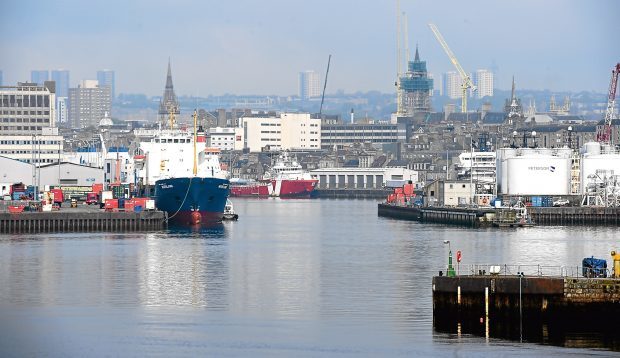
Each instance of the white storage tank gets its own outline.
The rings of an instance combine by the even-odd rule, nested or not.
[[[516,156],[517,150],[513,148],[502,148],[497,151],[496,162],[497,177],[496,181],[498,186],[497,191],[499,193],[505,193],[507,188],[507,180],[508,176],[503,174],[507,173],[507,158]]]
[[[600,144],[597,142],[586,142],[584,146],[584,154],[588,154],[593,155],[600,154],[601,148]]]
[[[521,148],[515,151],[504,151],[502,162],[501,179],[497,181],[501,184],[500,194],[517,195],[568,195],[570,191],[571,150],[567,148],[555,149],[540,148],[540,149]]]

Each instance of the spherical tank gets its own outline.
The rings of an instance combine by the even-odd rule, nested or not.
[[[568,195],[570,191],[570,158],[564,158],[556,156],[533,154],[513,157],[507,159],[507,194],[512,195]]]

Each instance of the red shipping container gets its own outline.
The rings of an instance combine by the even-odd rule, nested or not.
[[[134,198],[134,207],[137,206],[141,206],[143,210],[146,209],[146,201],[150,199],[147,198]]]
[[[25,206],[8,206],[9,212],[10,213],[20,213],[24,211]]]
[[[103,191],[103,184],[99,183],[101,184],[93,184],[92,187],[92,192],[97,193],[101,193],[99,192]]]
[[[124,210],[128,212],[133,211],[134,211],[134,205],[135,205],[134,201],[130,200],[129,201],[125,201]]]
[[[105,210],[108,211],[114,211],[118,210],[118,199],[106,199],[105,204]]]

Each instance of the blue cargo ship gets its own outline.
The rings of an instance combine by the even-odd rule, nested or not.
[[[170,130],[160,130],[148,141],[140,142],[140,157],[141,162],[138,167],[142,183],[148,187],[155,187],[152,196],[158,209],[167,212],[169,223],[173,225],[190,225],[207,224],[221,221],[230,189],[230,183],[228,177],[228,172],[222,169],[219,159],[220,149],[206,147],[205,133],[201,128],[197,128],[197,115],[194,111],[194,126],[193,131],[174,128],[174,120],[171,113]]]
[[[168,213],[168,219],[171,224],[182,225],[189,225],[206,224],[221,221],[228,196],[230,184],[228,179],[215,178],[211,177],[193,177],[163,179],[156,181],[154,198],[156,207]]]

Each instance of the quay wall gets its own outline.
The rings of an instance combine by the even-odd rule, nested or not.
[[[318,188],[313,191],[312,196],[318,198],[332,198],[355,199],[379,199],[384,200],[389,194],[393,193],[393,189],[320,189]]]
[[[620,207],[611,208],[601,207],[587,207],[529,207],[528,211],[535,223],[539,225],[613,225],[615,226],[620,225]]]
[[[475,227],[488,226],[492,225],[492,218],[495,212],[493,208],[424,207],[402,206],[378,203],[378,215],[392,218],[425,222],[461,225]],[[564,225],[568,226],[591,225],[599,225],[620,226],[620,208],[590,207],[528,207],[529,214],[536,225]]]
[[[166,229],[166,212],[156,211],[130,212],[109,212],[99,211],[95,212],[67,211],[59,212],[33,212],[11,213],[0,213],[0,233],[31,233],[54,232],[72,232],[103,231],[107,232],[128,231],[148,231]]]
[[[491,223],[485,220],[485,214],[490,210],[463,208],[431,207],[416,207],[402,206],[380,203],[378,206],[378,215],[384,217],[433,223],[452,224],[473,227],[477,227],[486,225]]]
[[[504,276],[481,275],[451,277],[439,276],[433,277],[433,320],[435,328],[445,331],[451,331],[453,327],[459,326],[466,332],[483,334],[486,329],[487,334],[512,338],[525,334],[534,337],[548,330],[559,332],[569,330],[599,330],[604,333],[615,332],[617,323],[620,318],[620,279],[558,277]]]

